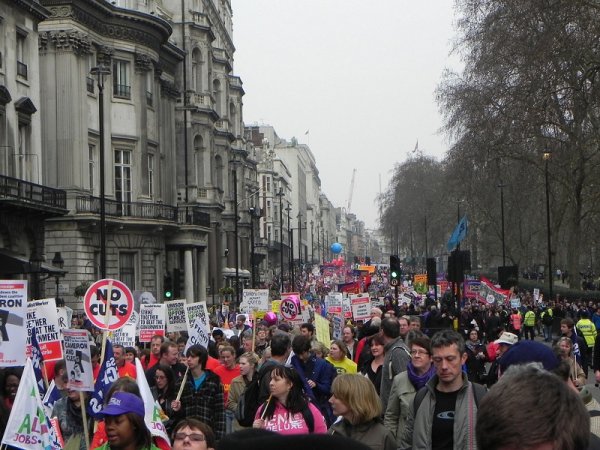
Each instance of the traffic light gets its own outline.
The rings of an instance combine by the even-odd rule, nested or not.
[[[164,278],[163,282],[164,294],[164,299],[167,300],[171,300],[173,297],[173,292],[172,279],[170,275],[166,275]]]
[[[394,285],[394,286],[398,285],[400,280],[401,275],[400,258],[396,255],[390,255],[390,284]]]

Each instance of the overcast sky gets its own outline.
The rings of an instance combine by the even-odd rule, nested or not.
[[[271,124],[280,137],[289,140],[294,136],[302,143],[308,144],[316,159],[323,191],[335,206],[347,206],[353,169],[357,169],[351,209],[370,228],[375,228],[378,222],[377,193],[386,190],[394,164],[405,160],[417,142],[423,153],[441,159],[448,148],[448,140],[439,132],[442,122],[435,98],[435,90],[446,67],[459,67],[457,56],[449,55],[455,33],[452,0],[232,0],[234,33],[234,73],[242,78],[245,90],[243,115],[245,124]]]

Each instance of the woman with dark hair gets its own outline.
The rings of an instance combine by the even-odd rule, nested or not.
[[[107,438],[107,442],[96,448],[100,450],[158,450],[158,448],[152,444],[152,440],[150,432],[147,428],[144,419],[145,412],[143,400],[135,394],[124,392],[115,392],[101,412],[101,414],[104,418]]]
[[[295,369],[279,365],[271,371],[271,380],[269,385],[271,394],[267,401],[258,408],[252,428],[261,428],[276,432],[283,435],[314,433],[325,433],[327,429],[324,418],[316,406],[309,402],[303,392],[301,378]]]
[[[334,414],[342,418],[331,426],[329,430],[329,434],[339,434],[353,439],[366,445],[373,450],[395,450],[397,446],[393,435],[383,425],[380,421],[381,413],[381,401],[372,383],[363,376],[356,374],[344,374],[335,378],[332,385],[332,395],[330,399]]]
[[[211,428],[205,423],[193,418],[181,420],[176,426],[172,435],[172,450],[214,450],[216,447],[216,441],[215,436]]]
[[[465,342],[466,346],[467,358],[466,366],[467,370],[467,374],[469,381],[479,383],[485,382],[486,376],[485,364],[488,360],[486,347],[480,340],[479,335],[479,331],[474,328],[469,331],[468,338]]]
[[[175,414],[171,406],[172,401],[175,399],[177,394],[175,376],[171,367],[165,365],[159,364],[156,369],[154,374],[155,384],[151,389],[152,396],[160,405],[167,418],[163,419],[163,423],[169,435],[174,424],[173,417]]]
[[[370,357],[360,369],[360,373],[366,376],[373,384],[378,395],[380,390],[382,370],[384,359],[384,351],[385,343],[382,334],[376,334],[367,339],[367,345],[369,345],[370,351]]]
[[[0,433],[3,435],[11,412],[22,375],[23,369],[22,367],[9,367],[4,371],[0,393]]]
[[[395,436],[398,447],[400,447],[400,443],[403,435],[409,410],[417,391],[423,387],[435,373],[435,368],[432,363],[431,348],[430,339],[426,336],[412,338],[410,345],[410,351],[411,359],[407,366],[407,370],[396,375],[393,380],[386,411],[384,413],[384,426]]]

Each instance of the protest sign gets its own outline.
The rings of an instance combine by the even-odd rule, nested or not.
[[[342,338],[343,326],[344,322],[341,316],[339,315],[335,315],[332,317],[333,331],[333,339],[338,340]]]
[[[129,319],[122,328],[112,331],[112,335],[111,340],[114,344],[118,344],[124,347],[135,347],[136,344],[137,326],[139,314],[137,312],[133,311]]]
[[[31,330],[35,326],[37,339],[41,350],[44,361],[50,361],[63,359],[63,353],[55,299],[52,298],[30,301],[27,308],[27,334],[28,354],[30,353],[31,337]]]
[[[208,343],[210,339],[210,332],[208,327],[204,322],[202,316],[197,316],[189,330],[189,336],[183,353],[185,354],[190,346],[195,345],[200,345],[207,349]]]
[[[349,297],[343,297],[342,302],[343,315],[344,319],[351,319],[352,317],[352,313],[351,302]]]
[[[351,300],[352,314],[355,320],[369,320],[371,315],[371,304],[370,297],[366,294],[359,294],[351,296],[350,302]]]
[[[129,288],[123,283],[117,280],[111,279],[102,279],[92,284],[88,289],[84,297],[84,307],[86,315],[93,325],[103,330],[113,330],[118,329],[125,325],[131,314],[134,309],[134,302],[133,295]]]
[[[331,339],[330,334],[329,321],[319,315],[315,315],[315,325],[316,337],[318,341],[322,343],[329,349]]]
[[[254,311],[268,311],[269,305],[269,289],[243,289],[242,297],[242,301],[240,305],[240,312],[250,313]]]
[[[139,333],[139,338],[140,342],[150,342],[153,335],[158,335],[165,336],[165,316],[166,308],[164,304],[146,304],[140,306],[140,311],[138,323]]]
[[[57,311],[58,325],[59,329],[67,329],[71,327],[71,323],[73,315],[73,309],[69,307],[57,307]]]
[[[60,447],[57,441],[56,433],[52,427],[49,418],[46,414],[36,383],[31,360],[27,358],[14,402],[19,407],[12,407],[1,443],[16,448],[29,450],[50,449],[59,449]]]
[[[76,330],[64,329],[62,331],[64,342],[64,347],[66,366],[68,378],[68,389],[79,391],[94,391],[93,371],[91,361],[89,342],[86,330]]]
[[[0,367],[25,365],[26,351],[27,331],[24,325],[27,312],[27,281],[17,280],[0,280]]]
[[[185,313],[188,320],[188,328],[192,328],[196,317],[201,317],[203,322],[208,330],[209,326],[209,317],[207,308],[206,301],[202,301],[195,303],[189,304],[185,304]]]
[[[342,305],[343,293],[331,293],[325,296],[325,304],[328,314],[342,314]]]
[[[164,302],[164,305],[166,305],[166,315],[167,319],[166,326],[166,332],[174,332],[187,331],[188,324],[186,318],[185,304],[186,304],[185,300],[173,300]]]

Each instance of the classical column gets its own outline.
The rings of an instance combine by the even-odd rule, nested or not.
[[[194,295],[193,282],[194,278],[193,267],[193,258],[192,249],[184,249],[184,257],[185,289],[185,297],[188,303],[192,303],[196,301]]]

